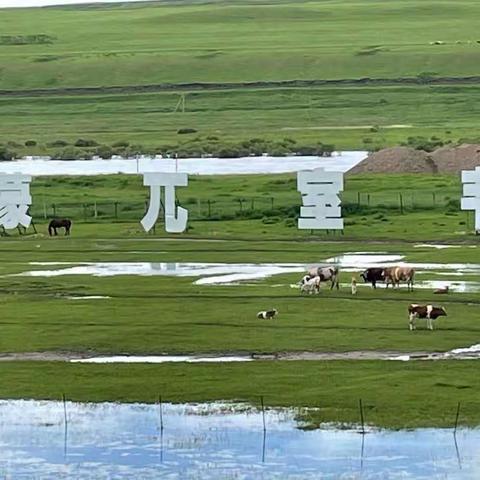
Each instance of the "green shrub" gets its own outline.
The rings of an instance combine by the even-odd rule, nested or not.
[[[63,140],[55,140],[55,141],[47,143],[46,146],[49,148],[59,148],[68,146],[69,144],[67,141]]]
[[[92,157],[85,152],[77,148],[71,147],[67,147],[62,150],[56,151],[51,155],[52,159],[61,160],[73,160],[89,158]]]
[[[0,146],[0,161],[8,161],[12,160],[16,157],[16,153],[12,150],[4,146]]]
[[[37,142],[34,140],[29,140],[25,141],[24,145],[27,147],[33,147],[37,145]]]
[[[95,155],[96,155],[104,159],[110,159],[114,153],[114,152],[111,147],[110,147],[106,145],[100,145],[95,151]]]
[[[95,140],[91,139],[84,139],[80,138],[73,144],[77,147],[81,147],[83,148],[88,147],[95,147],[99,145]]]
[[[196,129],[192,128],[180,128],[177,132],[177,134],[189,134],[196,133],[197,131]]]

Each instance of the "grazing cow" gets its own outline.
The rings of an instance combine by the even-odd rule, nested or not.
[[[377,268],[369,268],[367,269],[362,273],[359,276],[363,278],[364,282],[369,282],[371,283],[373,288],[376,289],[376,283],[380,281],[384,281],[385,280],[384,273],[384,268],[380,268],[376,267]]]
[[[400,286],[400,281],[406,281],[407,285],[409,291],[413,291],[413,287],[415,271],[412,267],[385,267],[384,270],[384,275],[386,284],[386,288],[388,288],[389,284],[392,283],[392,288]]]
[[[431,330],[433,330],[432,320],[436,320],[440,316],[447,316],[446,310],[442,307],[436,307],[432,305],[424,305],[412,304],[408,306],[409,320],[409,326],[410,330],[416,330],[415,321],[417,318],[426,319],[427,321],[427,327]]]
[[[272,309],[270,310],[257,312],[257,318],[260,319],[272,319],[276,316],[278,315],[278,311],[276,309]]]
[[[325,281],[330,281],[331,285],[330,289],[333,289],[336,285],[337,291],[339,288],[339,281],[338,277],[339,273],[339,270],[337,266],[331,266],[327,267],[314,267],[309,270],[308,274],[310,277],[314,277],[318,276],[320,278],[320,282]]]
[[[302,279],[300,283],[300,289],[301,293],[307,292],[310,294],[316,293],[320,293],[320,277],[317,276],[313,277],[308,276],[310,275],[305,275]]]

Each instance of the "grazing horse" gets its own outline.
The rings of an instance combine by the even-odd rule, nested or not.
[[[57,230],[57,228],[64,228],[65,230],[65,235],[70,235],[70,230],[72,223],[70,219],[63,218],[65,219],[52,219],[49,224],[48,229],[49,235],[51,236],[53,235],[51,234],[58,235]]]
[[[330,281],[331,285],[330,289],[332,290],[335,286],[338,291],[339,287],[339,280],[338,278],[339,270],[337,266],[331,266],[327,267],[314,267],[309,270],[308,274],[310,277],[314,277],[318,276],[321,282],[324,281]]]

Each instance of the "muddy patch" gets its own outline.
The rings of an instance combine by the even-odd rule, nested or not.
[[[79,363],[105,364],[110,363],[133,363],[138,364],[159,363],[229,363],[259,361],[321,361],[350,360],[354,361],[365,360],[427,360],[480,359],[480,343],[469,347],[459,348],[444,352],[419,351],[407,352],[388,350],[360,350],[339,352],[323,351],[291,351],[264,353],[255,352],[245,353],[226,352],[221,354],[173,355],[162,354],[158,355],[99,355],[92,352],[79,353],[75,352],[28,352],[6,353],[0,354],[0,361],[53,361]]]

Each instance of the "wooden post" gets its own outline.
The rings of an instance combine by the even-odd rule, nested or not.
[[[460,402],[458,402],[457,406],[456,417],[455,421],[454,434],[456,433],[457,429],[459,416],[460,410]]]
[[[255,206],[255,200],[253,197],[251,200],[251,210],[254,210]]]
[[[265,415],[264,404],[264,399],[263,395],[261,396],[260,396],[262,412],[263,430],[265,433],[266,429]]]
[[[361,422],[362,430],[361,432],[363,436],[365,434],[364,419],[363,408],[362,401],[363,400],[359,399],[359,406]]]
[[[163,410],[162,397],[160,394],[158,398],[159,406],[159,414],[160,426],[160,430],[162,431],[164,430],[163,417]]]
[[[94,205],[94,218],[97,218],[98,217],[97,204],[95,200]]]
[[[53,217],[56,217],[56,205],[54,204],[52,204],[52,207]]]
[[[403,206],[403,198],[402,193],[399,193],[399,200],[400,208],[400,212],[403,216],[404,211]]]
[[[274,197],[271,197],[270,201],[271,199],[271,209],[275,208],[274,207]]]
[[[46,221],[47,217],[47,209],[45,201],[43,203],[43,212],[44,218]]]
[[[436,205],[436,193],[434,192],[432,194],[432,198],[433,206],[435,209]]]
[[[370,205],[370,194],[367,194],[367,203],[369,207]]]
[[[64,411],[64,420],[65,428],[66,428],[68,424],[67,415],[66,398],[65,393],[63,393],[62,396]]]
[[[360,192],[357,192],[357,206],[360,207],[361,203],[361,196]]]

